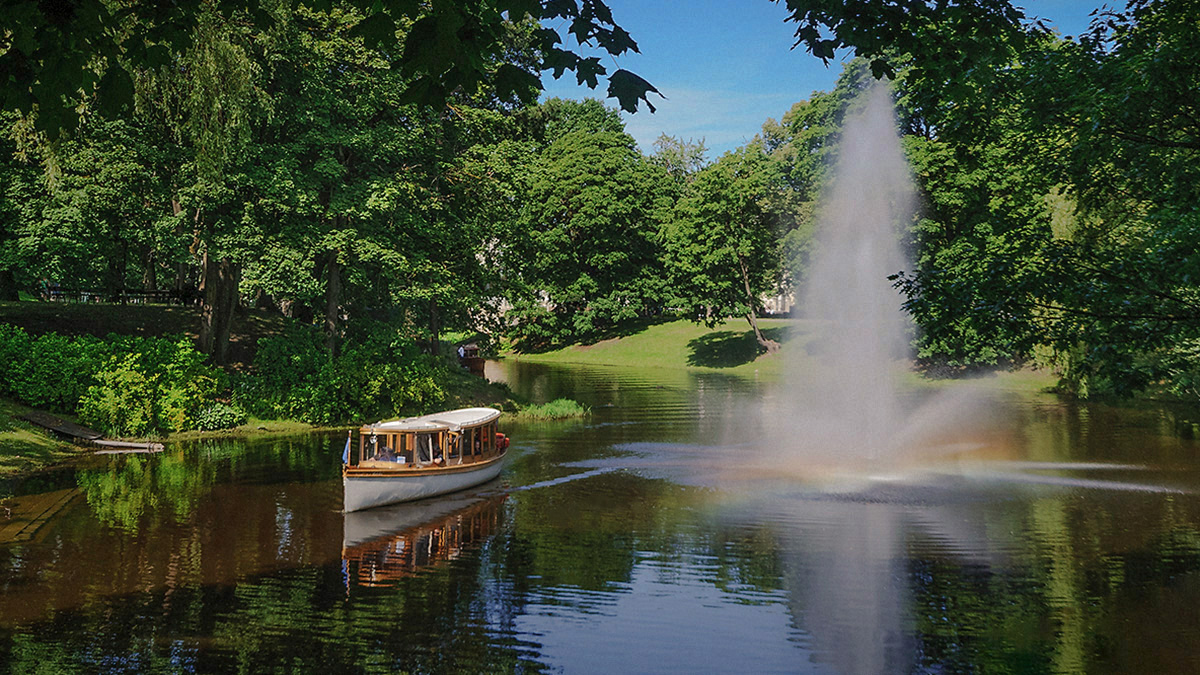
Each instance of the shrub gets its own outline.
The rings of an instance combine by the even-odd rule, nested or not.
[[[68,337],[52,333],[36,337],[29,336],[22,328],[0,324],[0,395],[10,396],[31,406],[80,415],[81,420],[108,434],[132,435],[193,429],[200,411],[210,405],[225,383],[222,371],[206,364],[203,355],[196,351],[186,337],[149,338],[109,336],[103,340],[90,336]]]
[[[518,415],[535,419],[563,419],[585,416],[590,411],[587,407],[571,399],[561,398],[539,405],[533,405],[521,408]]]
[[[243,378],[237,388],[236,402],[255,416],[269,418],[288,418],[321,425],[380,418],[438,403],[445,399],[445,391],[438,383],[444,368],[419,351],[412,341],[401,336],[395,329],[377,328],[356,341],[347,341],[338,357],[331,356],[323,347],[321,334],[314,329],[295,327],[283,335],[260,340],[250,374]]]
[[[0,395],[17,398],[21,398],[18,383],[22,379],[28,356],[31,352],[32,339],[22,328],[9,324],[0,324]]]
[[[157,385],[153,376],[147,376],[138,362],[138,354],[126,354],[114,358],[107,368],[96,375],[97,384],[90,387],[80,403],[79,416],[84,423],[94,426],[109,434],[127,436],[143,436],[154,428],[156,419],[155,402]]]
[[[72,339],[52,333],[37,337],[30,336],[21,328],[4,324],[0,329],[0,393],[20,400],[32,406],[49,409],[59,412],[73,412],[89,386],[94,383],[94,374],[112,351],[109,346],[97,338],[86,336]]]
[[[206,364],[203,356],[193,348],[188,340],[182,336],[174,339],[160,338],[111,338],[116,352],[95,375],[96,384],[90,386],[80,402],[79,411],[81,420],[111,434],[133,436],[143,435],[152,432],[176,432],[196,428],[200,411],[211,405],[222,387],[223,374],[217,369]]]
[[[195,429],[207,431],[233,428],[245,423],[247,418],[246,413],[239,408],[223,403],[217,402],[201,410],[196,420]]]

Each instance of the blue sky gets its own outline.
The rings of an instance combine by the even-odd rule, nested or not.
[[[643,110],[634,115],[623,114],[627,129],[646,153],[652,151],[652,142],[662,133],[686,139],[704,140],[711,159],[752,139],[769,116],[778,119],[796,102],[808,98],[812,92],[831,90],[841,69],[841,63],[824,64],[800,48],[793,50],[793,24],[784,23],[787,13],[783,5],[765,0],[607,0],[616,21],[633,35],[642,53],[624,55],[618,60],[605,55],[603,62],[610,72],[623,67],[647,79],[667,97],[666,101],[652,95],[656,114]],[[1088,25],[1088,16],[1103,0],[1017,0],[1029,15],[1040,17],[1064,35],[1076,35]],[[557,80],[544,73],[545,97],[579,98],[605,98],[605,81],[595,91],[575,84],[572,72]],[[1109,6],[1123,4],[1109,0]],[[556,26],[565,35],[565,26]],[[605,101],[616,108],[615,100]]]

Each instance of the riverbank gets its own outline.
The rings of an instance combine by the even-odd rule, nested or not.
[[[196,340],[200,325],[200,308],[160,305],[123,305],[103,303],[71,303],[28,301],[0,303],[0,323],[18,327],[31,336],[54,334],[71,338],[86,335],[102,338],[111,334],[149,338],[180,335]],[[12,475],[33,471],[90,451],[59,440],[46,430],[18,419],[30,409],[13,400],[5,400],[0,411],[0,475]],[[445,368],[436,368],[445,399],[439,407],[464,407],[487,405],[512,411],[519,406],[505,387],[491,384],[456,367],[452,357],[446,357]],[[229,372],[247,372],[260,339],[286,334],[290,320],[274,312],[246,308],[235,317],[231,338]],[[238,427],[216,431],[191,431],[149,439],[169,443],[205,438],[304,433],[320,430],[314,426],[296,421],[251,419]],[[353,426],[369,421],[356,419],[345,421]],[[76,423],[74,416],[63,415],[64,419]],[[444,353],[453,354],[448,346]]]
[[[626,334],[588,344],[573,345],[547,352],[529,353],[506,352],[503,357],[521,361],[553,364],[682,369],[704,372],[714,372],[769,381],[779,381],[794,367],[799,373],[816,361],[805,350],[813,336],[813,322],[800,319],[760,319],[760,327],[764,335],[780,344],[780,350],[770,354],[760,353],[752,331],[745,321],[729,321],[712,329],[684,320],[650,324]],[[934,378],[912,371],[905,377],[911,386],[952,386],[956,383],[969,382],[1007,390],[1034,392],[1044,391],[1056,385],[1057,376],[1049,371],[1025,369],[1014,371],[998,370],[959,379]]]
[[[806,323],[798,320],[782,319],[762,319],[759,324],[765,336],[781,344],[781,351],[771,354],[760,354],[753,334],[746,322],[727,322],[712,329],[684,320],[648,324],[626,334],[592,343],[574,345],[551,351],[536,353],[505,352],[505,357],[532,362],[633,367],[689,369],[753,377],[777,378],[782,372],[786,354],[797,348],[802,348],[807,339]]]
[[[67,460],[84,452],[82,449],[69,443],[57,440],[34,425],[19,418],[33,409],[8,400],[0,399],[0,477],[6,477],[29,472]]]

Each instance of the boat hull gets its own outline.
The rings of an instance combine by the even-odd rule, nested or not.
[[[458,491],[486,482],[498,476],[503,466],[504,455],[482,463],[436,468],[430,467],[389,472],[385,470],[373,471],[355,471],[349,468],[344,474],[344,512],[352,512],[384,505],[412,501]]]

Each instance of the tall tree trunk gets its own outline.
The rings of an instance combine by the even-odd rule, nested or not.
[[[126,247],[123,241],[113,253],[108,257],[104,279],[104,289],[106,300],[110,302],[120,302],[124,305],[124,275],[126,259]]]
[[[154,291],[158,290],[157,279],[157,262],[154,250],[153,248],[148,248],[143,263],[143,286],[144,290]]]
[[[758,325],[755,309],[755,298],[751,288],[748,267],[743,257],[739,255],[738,261],[746,295],[748,311],[746,317],[753,330],[757,343],[769,353],[773,353],[779,350],[780,346],[778,342],[765,338]]]
[[[431,299],[430,302],[430,320],[431,342],[430,350],[432,355],[436,356],[440,356],[440,318],[438,306],[436,301]]]
[[[206,250],[203,255],[203,276],[201,284],[202,305],[199,338],[200,350],[209,356],[210,360],[217,365],[226,365],[229,360],[229,345],[233,319],[238,299],[238,288],[240,280],[240,267],[227,257],[217,260]]]
[[[330,354],[336,356],[337,352],[339,332],[340,304],[342,286],[341,273],[341,266],[338,260],[339,251],[335,250],[330,253],[330,258],[327,268],[326,298],[324,319],[325,345]]]
[[[15,276],[11,270],[0,270],[0,300],[13,301],[19,300],[19,291],[16,284]]]

